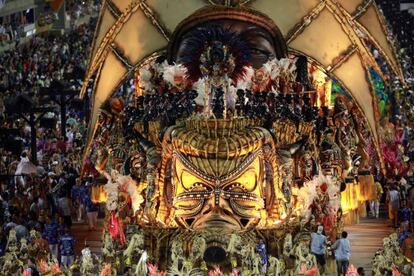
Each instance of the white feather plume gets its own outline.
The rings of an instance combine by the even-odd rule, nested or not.
[[[156,62],[151,65],[154,70],[158,75],[162,75],[164,71],[167,66],[170,66],[166,60],[164,62],[160,63],[156,63]]]
[[[243,78],[237,82],[237,89],[242,89],[246,90],[247,89],[251,89],[252,83],[252,79],[254,75],[254,69],[250,66],[246,66],[245,65],[244,70]]]
[[[204,78],[200,78],[198,81],[193,84],[193,89],[197,91],[198,95],[196,99],[195,100],[196,104],[200,106],[204,106],[205,102],[205,97],[206,97],[205,93],[206,89],[206,79]]]
[[[127,192],[131,199],[132,204],[132,208],[135,214],[140,208],[140,204],[144,202],[144,200],[138,189],[136,181],[131,178],[131,176],[125,176],[123,175],[118,177],[117,181],[121,190]]]
[[[264,64],[263,65],[262,67],[265,72],[270,75],[272,70],[273,65],[272,61],[273,60],[269,61]]]
[[[142,253],[137,265],[136,266],[135,271],[136,275],[147,275],[148,271],[148,267],[147,263],[148,257],[148,253],[144,250]]]
[[[149,91],[152,90],[153,86],[151,82],[152,76],[153,78],[153,74],[150,70],[150,66],[148,65],[143,67],[139,70],[139,80],[140,86],[144,88],[145,91]]]
[[[163,77],[165,81],[173,86],[175,85],[175,78],[179,76],[183,77],[184,80],[187,79],[187,69],[184,65],[180,64],[175,64],[173,65],[165,65],[163,69]]]
[[[106,185],[104,186],[104,190],[107,195],[107,197],[106,206],[108,211],[113,211],[117,210],[118,204],[118,184],[117,182],[110,179]]]
[[[282,72],[287,72],[290,65],[290,59],[288,58],[284,58],[280,59],[278,63],[279,63],[279,66]]]
[[[332,177],[323,175],[316,176],[310,181],[304,184],[304,186],[299,190],[298,194],[299,198],[299,202],[301,202],[303,206],[302,211],[302,216],[307,220],[310,216],[311,212],[310,207],[314,200],[318,196],[317,187],[321,186],[325,182],[327,186],[327,193],[329,197],[329,204],[328,208],[333,212],[336,213],[340,206],[339,188],[335,181]]]
[[[275,80],[280,76],[281,70],[279,63],[279,60],[275,59],[274,59],[267,62],[269,65],[271,69],[270,76],[272,80]]]
[[[107,199],[106,204],[107,210],[112,211],[116,211],[118,207],[118,195],[120,191],[126,192],[131,198],[132,204],[132,208],[134,213],[139,210],[141,204],[144,200],[138,189],[136,182],[129,175],[125,176],[118,173],[117,171],[113,170],[111,173],[111,177],[108,181],[106,185],[104,186],[104,190],[107,195]]]
[[[294,59],[290,59],[290,64],[288,68],[288,72],[290,77],[291,77],[293,81],[294,80],[296,79],[296,68],[297,70],[296,62],[298,58],[292,58]]]

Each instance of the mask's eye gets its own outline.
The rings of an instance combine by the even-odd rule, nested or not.
[[[201,186],[200,183],[201,183],[199,178],[198,178],[187,171],[185,170],[183,170],[180,177],[181,183],[185,189],[191,190],[195,189],[199,186]]]
[[[229,191],[233,193],[243,193],[248,192],[246,188],[244,188],[244,186],[239,183],[233,183],[225,190],[228,191]]]
[[[257,57],[269,58],[271,54],[271,53],[265,50],[258,48],[255,47],[251,47],[250,49],[251,55],[253,55]]]
[[[264,49],[259,48],[255,47],[251,47],[250,50],[250,60],[255,68],[258,69],[265,63],[270,60],[274,58],[274,55],[270,52]]]
[[[238,190],[242,191],[251,191],[255,189],[257,181],[257,177],[256,172],[254,169],[250,169],[245,172],[238,178],[234,181],[231,190],[235,192]]]
[[[204,185],[204,184],[200,182],[196,182],[189,190],[189,192],[208,192],[212,190],[210,189]]]

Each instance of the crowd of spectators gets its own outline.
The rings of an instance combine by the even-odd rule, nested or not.
[[[92,19],[87,25],[82,25],[60,36],[52,35],[36,36],[28,43],[18,48],[0,54],[0,129],[2,137],[0,148],[0,226],[0,255],[5,254],[8,235],[11,229],[15,230],[18,239],[28,238],[31,230],[38,231],[48,243],[52,256],[69,265],[73,260],[74,241],[70,233],[73,216],[78,220],[86,220],[86,211],[92,222],[90,226],[91,230],[96,227],[96,215],[89,216],[89,212],[96,214],[97,206],[91,201],[87,184],[91,183],[90,179],[80,179],[80,163],[86,126],[85,112],[82,106],[70,104],[67,112],[66,137],[62,137],[59,107],[51,102],[43,103],[44,99],[41,94],[55,82],[61,82],[66,87],[78,91],[82,82],[96,19]],[[55,122],[55,124],[36,124],[37,148],[37,163],[30,158],[31,129],[28,124],[16,110],[20,103],[18,99],[28,99],[28,108],[46,104],[50,109],[44,117]],[[84,187],[81,191],[80,184]],[[24,113],[28,110],[20,110]]]
[[[407,55],[411,58],[411,62],[413,61],[414,53],[414,15],[408,10],[401,10],[401,4],[405,1],[395,0],[376,0],[382,10],[383,13],[386,18],[390,28],[395,36],[397,44],[401,49],[405,49]]]
[[[99,207],[91,198],[92,178],[87,175],[81,179],[81,156],[83,152],[83,144],[87,126],[87,106],[75,98],[68,106],[66,114],[66,135],[62,138],[60,106],[53,99],[59,99],[49,95],[57,92],[56,88],[71,90],[77,95],[81,87],[96,23],[96,18],[92,17],[88,23],[74,28],[62,35],[47,34],[35,36],[27,43],[0,54],[0,202],[0,242],[0,256],[7,254],[7,247],[10,231],[14,228],[18,239],[30,239],[30,231],[37,230],[52,256],[62,265],[70,266],[74,259],[74,239],[71,234],[72,220],[78,223],[87,222],[90,230],[96,230]],[[29,110],[38,106],[49,107],[48,111],[36,125],[36,161],[31,152],[32,135],[29,123],[26,119],[30,116]],[[86,8],[86,3],[79,1],[68,1],[68,11],[77,12],[76,17],[97,8],[93,2],[92,7]],[[122,85],[120,92],[127,89]],[[127,86],[133,85],[132,80]]]
[[[388,175],[377,178],[376,184],[377,190],[377,200],[371,201],[371,216],[378,217],[379,211],[379,203],[382,199],[388,212],[389,224],[398,231],[400,245],[405,255],[412,259],[413,255],[412,244],[414,228],[413,218],[414,210],[414,92],[414,28],[414,15],[408,10],[403,10],[401,5],[403,1],[376,0],[387,22],[390,32],[388,38],[395,44],[399,61],[402,67],[406,84],[402,84],[400,79],[390,74],[391,78],[388,86],[384,87],[386,97],[384,97],[390,106],[388,117],[381,121],[383,137],[382,148]],[[381,65],[385,66],[384,62],[377,52],[377,59]]]
[[[34,22],[30,22],[30,20],[29,16],[26,16],[26,11],[22,11],[24,12],[19,12],[9,16],[7,21],[5,18],[6,17],[0,18],[0,43],[2,44],[6,42],[11,42],[17,40],[20,36],[22,32],[23,27]],[[33,14],[33,8],[30,13]]]
[[[41,26],[47,23],[52,23],[56,20],[58,16],[56,11],[53,11],[50,7],[45,9],[44,13],[38,13],[37,17],[34,16],[34,9],[29,9],[10,15],[4,17],[0,17],[0,46],[6,43],[18,42],[20,38],[27,36],[23,30],[26,25],[35,23],[35,20],[38,20],[37,24]],[[67,0],[64,5],[66,17],[70,24],[74,25],[79,18],[89,15],[95,15],[99,12],[100,1],[96,0]]]
[[[68,0],[70,1],[66,1],[66,12],[67,14],[70,18],[75,20],[81,17],[81,16],[90,15],[99,11],[100,1],[96,0]]]

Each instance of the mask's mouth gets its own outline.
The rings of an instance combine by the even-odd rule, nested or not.
[[[219,231],[238,231],[242,230],[242,227],[235,218],[230,217],[224,214],[223,214],[211,213],[213,214],[209,214],[205,215],[193,223],[194,225],[191,227],[194,229],[201,230],[205,229],[209,229],[216,228],[221,230]]]
[[[226,251],[220,246],[209,246],[205,251],[203,257],[204,261],[205,261],[208,263],[212,263],[216,264],[223,263],[226,259]]]

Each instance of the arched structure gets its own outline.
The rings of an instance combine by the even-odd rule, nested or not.
[[[338,80],[354,99],[367,120],[377,148],[379,144],[378,132],[377,103],[368,71],[369,68],[373,68],[386,78],[370,50],[367,42],[376,47],[394,73],[402,79],[402,73],[392,45],[388,40],[388,34],[381,15],[373,0],[271,0],[220,1],[208,0],[144,0],[136,1],[114,0],[105,0],[102,6],[96,31],[89,65],[81,95],[85,94],[88,80],[95,76],[92,99],[93,105],[88,137],[89,143],[93,136],[101,104],[111,96],[114,91],[130,73],[165,49],[175,28],[185,18],[199,9],[209,5],[234,6],[256,10],[269,16],[281,31],[291,52],[303,54],[321,65],[330,76]]]

